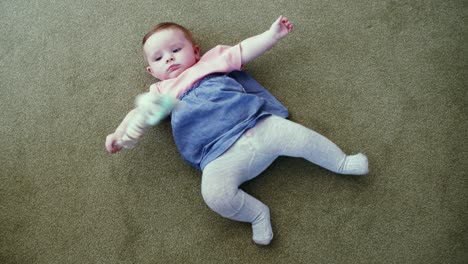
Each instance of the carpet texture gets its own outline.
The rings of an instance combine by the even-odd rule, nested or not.
[[[468,117],[468,5],[466,1],[338,0],[245,1],[176,1],[2,0],[0,4],[0,147],[0,263],[341,263],[468,263]],[[155,23],[173,20],[191,29],[203,52],[218,44],[234,45],[243,39],[264,32],[281,13],[295,23],[295,31],[266,54],[246,65],[245,69],[289,108],[293,120],[324,134],[348,153],[365,152],[370,159],[370,174],[363,177],[337,175],[299,159],[282,157],[256,179],[243,185],[244,189],[270,206],[275,238],[269,247],[260,247],[252,244],[250,225],[223,219],[205,205],[200,193],[200,173],[185,163],[175,148],[168,120],[152,129],[134,150],[112,155],[105,153],[104,141],[132,107],[135,96],[147,90],[154,79],[146,73],[140,45],[141,38]]]

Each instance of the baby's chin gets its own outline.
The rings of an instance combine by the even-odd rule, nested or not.
[[[186,70],[182,68],[180,68],[176,70],[171,72],[172,73],[169,73],[166,80],[171,79],[177,78],[178,77]]]

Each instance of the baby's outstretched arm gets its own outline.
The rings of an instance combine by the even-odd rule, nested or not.
[[[138,141],[143,135],[147,129],[159,123],[163,119],[168,116],[179,100],[168,95],[162,95],[150,92],[137,96],[135,113],[128,121],[125,132],[121,138],[117,143],[120,146],[129,149],[134,148]]]
[[[129,112],[121,123],[118,127],[114,133],[110,134],[106,137],[106,144],[105,142],[106,149],[109,153],[113,154],[118,152],[124,148],[120,145],[118,143],[126,133],[129,121],[130,120],[136,115],[137,110],[133,108],[133,110]]]
[[[136,104],[136,108],[131,111],[125,118],[114,133],[107,136],[106,141],[106,148],[108,152],[112,154],[118,152],[123,148],[130,149],[134,147],[148,128],[157,124],[169,114],[178,102],[178,100],[168,95],[161,95],[153,93],[145,93],[137,97]]]
[[[241,42],[242,54],[242,64],[246,64],[248,62],[261,55],[274,46],[279,40],[283,38],[293,30],[293,25],[286,17],[280,16],[272,25],[269,30],[268,30],[263,33],[247,39]]]

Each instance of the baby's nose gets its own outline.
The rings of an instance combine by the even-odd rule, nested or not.
[[[166,62],[169,62],[174,60],[174,59],[171,55],[167,60]]]

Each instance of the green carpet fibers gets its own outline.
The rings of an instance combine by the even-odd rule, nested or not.
[[[0,229],[0,263],[468,263],[468,182],[467,178],[468,84],[468,6],[466,1],[337,0],[247,1],[173,1],[3,0],[0,4]],[[270,247],[258,247],[252,243],[250,225],[223,219],[205,205],[200,193],[200,173],[183,162],[175,147],[167,121],[151,130],[134,150],[112,155],[104,151],[105,137],[114,130],[132,106],[136,95],[146,90],[155,80],[146,73],[140,46],[141,39],[151,26],[161,21],[174,21],[191,28],[203,53],[218,44],[234,45],[243,39],[265,31],[281,13],[295,23],[295,31],[264,55],[244,68],[289,108],[292,119],[327,136],[348,153],[365,152],[370,160],[370,174],[363,177],[339,176],[300,159],[281,157],[260,176],[241,187],[270,206],[275,237]]]

